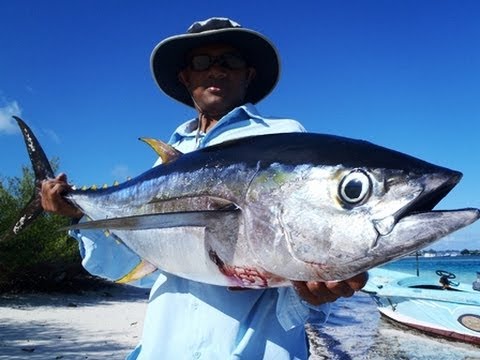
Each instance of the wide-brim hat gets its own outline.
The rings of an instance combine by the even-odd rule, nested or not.
[[[151,55],[151,68],[155,81],[163,92],[174,99],[189,106],[194,107],[190,94],[178,78],[178,73],[187,66],[186,56],[189,51],[198,47],[211,44],[226,44],[238,49],[245,58],[249,66],[255,67],[256,75],[249,85],[246,94],[245,102],[257,103],[271,92],[278,82],[280,71],[280,62],[277,50],[270,40],[258,32],[242,27],[237,23],[227,18],[212,18],[192,24],[185,34],[178,35],[167,38],[159,43],[154,49]]]

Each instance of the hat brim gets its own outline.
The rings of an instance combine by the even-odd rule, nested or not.
[[[154,49],[151,55],[151,71],[156,82],[163,92],[174,99],[189,106],[194,107],[191,97],[184,85],[179,82],[178,75],[185,66],[185,56],[191,49],[210,44],[228,44],[239,50],[246,59],[249,66],[255,67],[256,75],[250,84],[247,91],[245,101],[255,104],[269,94],[278,82],[280,70],[280,63],[277,51],[273,44],[261,34],[245,28],[225,28],[227,29],[205,31],[198,33],[184,34],[170,37],[160,42]]]

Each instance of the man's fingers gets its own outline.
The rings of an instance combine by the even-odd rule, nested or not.
[[[314,305],[319,305],[325,303],[334,301],[339,297],[328,290],[324,282],[310,282],[292,281],[293,286],[300,297],[304,300]]]
[[[368,280],[368,274],[369,273],[366,272],[359,274],[349,279],[345,280],[345,281],[349,286],[351,288],[355,291],[358,291],[362,289],[365,285]]]
[[[64,195],[71,190],[71,186],[66,181],[66,174],[61,174],[54,179],[52,179],[43,181],[40,195],[41,197],[41,204],[44,210],[47,211],[74,218],[79,218],[83,215],[81,211],[64,199],[63,195]]]
[[[61,173],[54,179],[58,181],[67,183],[67,175],[65,173]]]
[[[366,272],[357,275],[347,280],[341,281],[332,281],[322,282],[312,281],[308,282],[298,281],[292,281],[293,286],[300,297],[304,300],[314,305],[319,305],[323,303],[336,301],[339,297],[350,297],[354,295],[354,293],[364,287],[368,279],[368,275]]]
[[[331,293],[335,294],[339,297],[350,297],[354,294],[354,290],[350,287],[348,283],[343,281],[339,281],[341,282],[329,282],[325,283],[325,285]]]
[[[56,196],[59,197],[61,197],[66,193],[71,190],[71,186],[65,183],[56,183],[58,184],[54,184],[50,191]]]

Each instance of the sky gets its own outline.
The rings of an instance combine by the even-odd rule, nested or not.
[[[438,209],[480,207],[480,153],[478,147],[480,122],[480,2],[449,0],[353,0],[271,1],[247,0],[239,2],[213,1],[94,0],[72,1],[0,0],[1,21],[0,48],[0,177],[20,176],[22,166],[30,165],[20,133],[12,121],[11,115],[21,116],[33,129],[49,158],[59,157],[61,168],[77,186],[110,183],[135,176],[151,167],[157,156],[137,137],[146,136],[166,140],[180,123],[195,116],[193,110],[165,96],[152,80],[149,62],[151,51],[158,42],[167,37],[182,33],[195,21],[215,16],[228,17],[267,36],[276,44],[281,56],[281,78],[275,90],[257,106],[262,114],[297,119],[311,132],[334,134],[366,140],[463,172],[464,176],[459,185],[439,204]],[[480,222],[450,235],[432,247],[438,249],[480,249]]]

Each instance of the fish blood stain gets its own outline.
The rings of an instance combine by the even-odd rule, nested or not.
[[[217,265],[221,273],[230,278],[234,282],[236,286],[253,288],[251,287],[263,288],[268,286],[268,282],[266,276],[261,272],[254,268],[250,268],[235,266],[227,265],[218,255],[214,250],[210,250],[209,255],[210,259]]]

